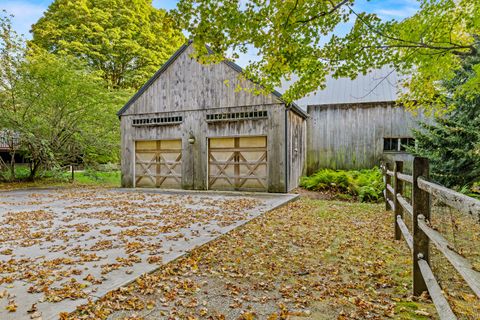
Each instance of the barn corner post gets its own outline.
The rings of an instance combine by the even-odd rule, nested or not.
[[[422,177],[428,180],[429,176],[429,164],[428,159],[425,158],[415,157],[413,163],[413,186],[412,195],[413,217],[412,225],[413,227],[413,295],[420,295],[425,291],[427,291],[427,287],[419,266],[418,261],[423,260],[429,263],[429,238],[420,228],[418,222],[419,219],[423,219],[427,222],[430,218],[430,194],[418,187],[418,178]]]
[[[393,201],[395,206],[393,210],[394,214],[394,219],[395,237],[396,241],[401,239],[401,231],[398,223],[397,222],[397,218],[399,217],[403,219],[403,211],[401,206],[398,201],[398,195],[403,193],[403,182],[398,178],[397,174],[403,172],[403,161],[395,161],[394,168],[394,193],[393,197],[394,201]]]

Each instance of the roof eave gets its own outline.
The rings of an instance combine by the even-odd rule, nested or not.
[[[190,40],[186,44],[182,45],[167,61],[139,90],[117,113],[117,117],[121,117],[129,108],[160,76],[194,41]],[[273,95],[288,106],[294,111],[305,119],[309,117],[308,113],[307,113],[297,105],[294,103],[286,103],[282,96],[278,91],[274,90],[272,93]],[[243,68],[238,65],[232,61],[226,59],[222,61],[239,73],[244,73]],[[210,48],[207,45],[207,51],[212,52]]]

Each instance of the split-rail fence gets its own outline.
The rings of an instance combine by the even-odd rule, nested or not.
[[[431,201],[433,197],[463,214],[472,216],[480,222],[480,201],[430,181],[429,176],[429,164],[428,159],[417,157],[413,158],[412,174],[404,174],[404,161],[386,162],[382,164],[385,186],[384,195],[387,210],[394,211],[394,221],[395,239],[400,240],[402,235],[413,254],[413,295],[419,295],[427,290],[437,310],[440,319],[457,319],[442,291],[430,266],[429,251],[429,244],[432,243],[462,277],[474,293],[480,299],[480,272],[474,269],[471,264],[466,258],[454,251],[448,241],[430,225],[431,211]],[[405,222],[406,218],[411,219],[412,230],[411,234]],[[406,184],[411,184],[411,194],[407,194]]]

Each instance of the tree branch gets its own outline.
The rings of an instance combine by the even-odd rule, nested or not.
[[[296,23],[307,23],[330,14],[331,14],[337,10],[344,5],[345,5],[350,1],[348,0],[344,0],[335,5],[330,10],[325,12],[321,12],[318,14],[314,16],[304,20],[298,20],[294,22]]]
[[[284,24],[284,28],[285,27],[288,25],[290,18],[291,17],[293,13],[296,9],[298,5],[298,0],[296,0],[295,4],[292,10],[290,11]]]
[[[423,43],[420,43],[416,44],[395,44],[389,45],[367,46],[363,46],[364,49],[371,48],[385,49],[394,48],[420,48],[436,50],[440,50],[447,51],[456,52],[457,54],[470,55],[475,52],[473,51],[476,49],[472,46],[450,46],[452,47],[439,46],[431,45]],[[459,49],[469,49],[472,51],[470,52],[464,52],[454,51]]]
[[[447,47],[428,44],[421,42],[410,41],[392,36],[384,33],[376,29],[368,23],[358,14],[353,10],[351,6],[347,5],[351,12],[369,29],[373,32],[387,39],[403,43],[406,44],[396,44],[392,45],[376,46],[376,48],[424,48],[428,49],[437,50],[449,51],[456,55],[461,55],[465,56],[476,55],[477,51],[474,45],[461,45],[450,43],[452,45]],[[458,51],[462,49],[470,49],[470,52]]]

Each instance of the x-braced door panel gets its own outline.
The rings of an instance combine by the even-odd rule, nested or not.
[[[175,188],[181,188],[181,173],[182,145],[181,140],[151,140],[149,141],[136,141],[135,150],[135,182],[137,187],[152,187]]]
[[[208,154],[209,160],[209,189],[216,190],[246,190],[267,191],[267,139],[263,136],[249,137],[215,138],[209,138],[209,150]]]

